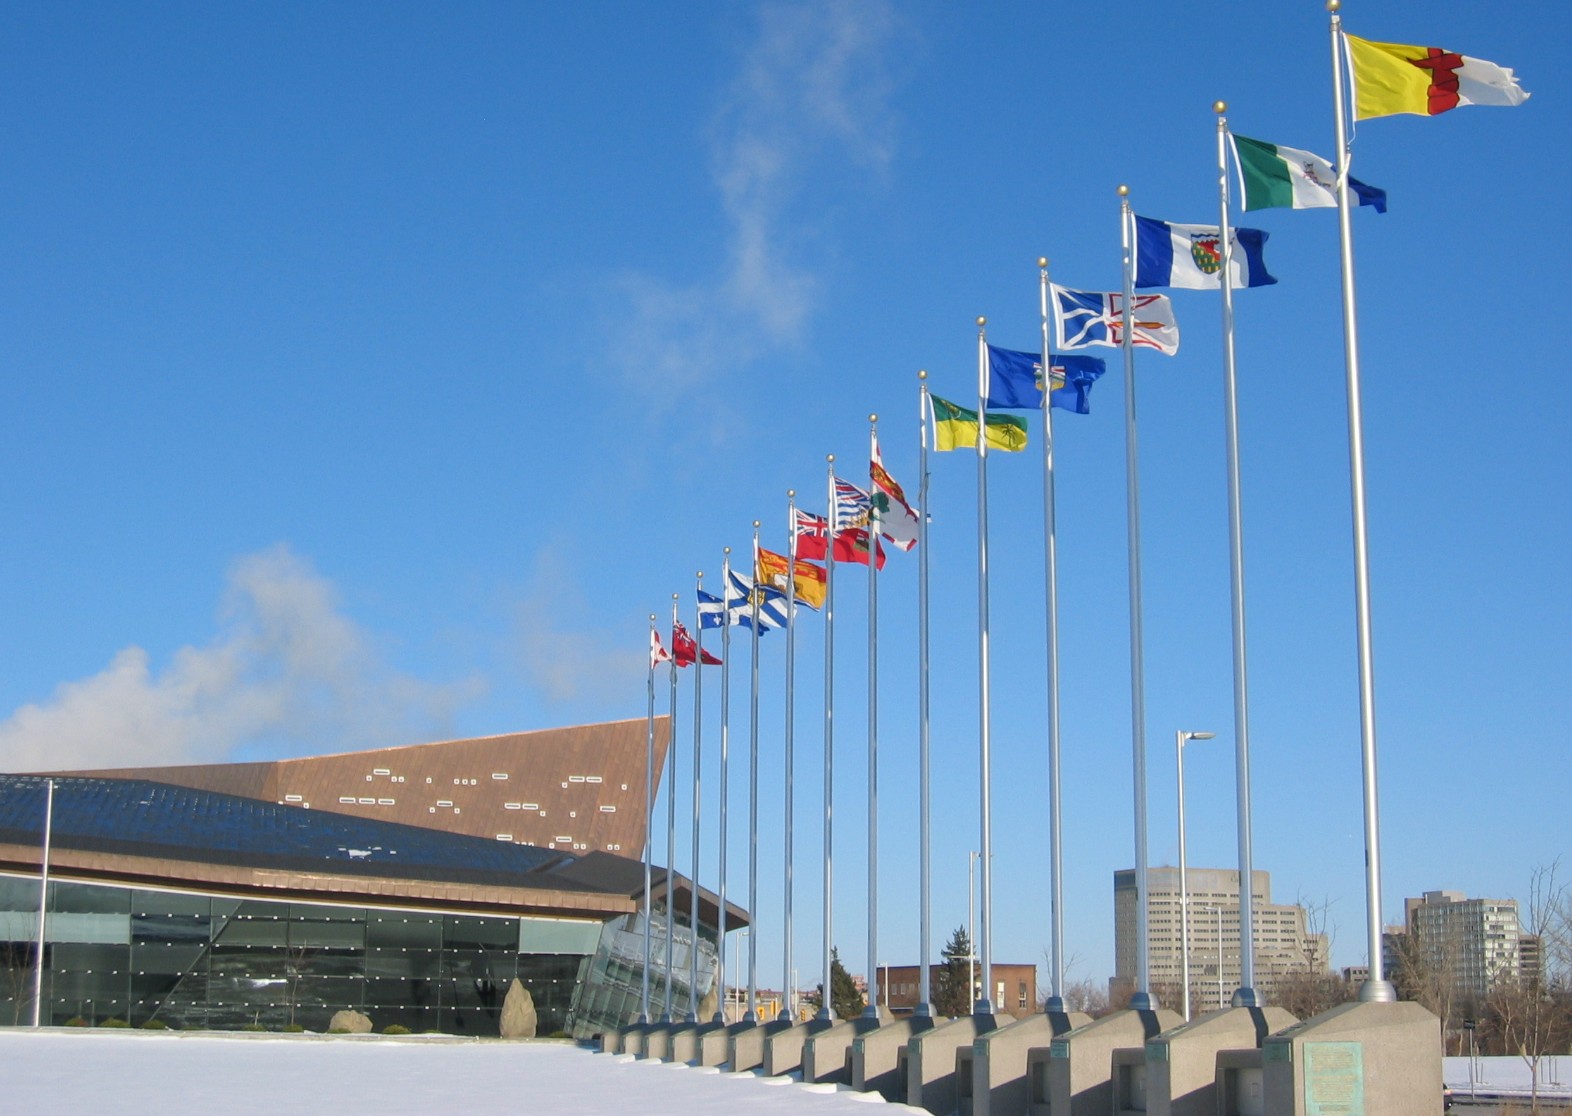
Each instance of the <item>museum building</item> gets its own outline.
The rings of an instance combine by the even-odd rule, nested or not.
[[[503,998],[515,978],[533,995],[540,1032],[592,1036],[637,1011],[642,980],[644,795],[646,722],[640,721],[279,762],[48,775],[0,775],[0,1025],[29,1025],[40,978],[39,1020],[43,1025],[125,1023],[176,1028],[325,1030],[335,1010],[360,1010],[380,1029],[395,1024],[417,1031],[496,1036]],[[688,879],[673,873],[673,1008],[687,1010],[690,950],[699,950],[699,1002],[713,995],[718,915],[715,896],[700,888],[697,941],[687,923],[693,896]],[[527,802],[561,841],[525,842],[541,829],[487,832],[523,813],[509,804]],[[664,961],[668,873],[652,873],[652,931]],[[332,792],[360,778],[392,780],[393,794],[355,795],[354,812]],[[417,818],[440,798],[465,805],[425,812],[428,825],[388,819],[393,809]],[[664,967],[650,973],[656,1007],[665,1003]],[[748,925],[747,913],[727,904],[727,930]],[[665,756],[665,719],[657,723],[656,777]],[[40,934],[41,868],[47,859],[47,896]],[[394,798],[390,808],[362,798]]]

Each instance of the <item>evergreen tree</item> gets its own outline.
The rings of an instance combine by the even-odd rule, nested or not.
[[[941,954],[943,960],[932,991],[934,1012],[941,1017],[955,1017],[970,1014],[974,1005],[972,943],[963,926],[955,930]]]
[[[839,959],[838,948],[832,947],[831,987],[832,991],[830,1003],[834,1016],[843,1020],[855,1019],[862,1014],[866,1002],[863,993],[858,990],[853,979]],[[813,999],[822,1004],[823,986],[821,982],[816,988],[816,993],[804,999]]]

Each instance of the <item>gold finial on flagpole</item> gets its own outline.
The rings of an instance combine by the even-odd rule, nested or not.
[[[1336,14],[1340,9],[1341,5],[1340,0],[1327,0],[1326,9],[1330,12]]]
[[[919,380],[926,380],[928,374],[926,370],[919,370],[918,375]]]
[[[1127,197],[1131,191],[1128,185],[1120,184],[1117,189],[1118,196],[1122,198]]]
[[[787,492],[789,498],[795,498],[795,489],[788,489],[788,494]]]
[[[832,454],[828,454],[826,458],[827,462],[832,464],[835,460],[835,456],[832,452]]]
[[[1037,260],[1037,267],[1046,269],[1049,263],[1048,258],[1040,256]]]
[[[870,423],[876,423],[878,420],[878,415],[875,413],[871,413],[869,416]]]
[[[1214,112],[1219,115],[1226,113],[1227,109],[1226,101],[1218,100],[1213,105]]]
[[[731,553],[731,548],[728,546],[723,548],[723,554],[727,556]]]
[[[761,521],[755,520],[753,523],[753,527],[756,529],[761,526]]]
[[[976,319],[976,325],[983,328],[986,324],[987,319],[983,316],[978,316]]]
[[[652,625],[657,619],[656,614],[650,614],[649,618]]]

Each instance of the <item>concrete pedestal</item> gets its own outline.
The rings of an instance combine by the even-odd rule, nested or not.
[[[751,1030],[740,1032],[732,1036],[728,1060],[732,1072],[742,1072],[756,1069],[762,1066],[766,1041],[770,1036],[788,1029],[794,1025],[790,1018],[777,1018]]]
[[[1257,1049],[1268,1035],[1298,1023],[1297,1018],[1281,1008],[1238,1008],[1214,1011],[1149,1040],[1145,1046],[1145,1111],[1151,1116],[1216,1116],[1218,1111],[1216,1086],[1218,1054],[1228,1050]]]
[[[778,1076],[801,1070],[803,1047],[809,1037],[834,1025],[835,1020],[815,1018],[809,1022],[798,1024],[767,1037],[761,1067],[765,1076]]]
[[[857,1036],[853,1041],[850,1052],[851,1087],[862,1092],[877,1091],[888,1102],[903,1102],[907,1093],[904,1060],[901,1056],[909,1039],[932,1028],[936,1021],[930,1016],[910,1016],[898,1019],[874,1031]]]
[[[1262,1047],[1265,1116],[1314,1116],[1334,1112],[1351,1116],[1432,1116],[1442,1108],[1442,1052],[1439,1019],[1414,1002],[1346,1003],[1267,1038]]]
[[[836,1022],[833,1027],[813,1033],[804,1043],[801,1063],[804,1082],[819,1083],[850,1084],[849,1054],[852,1043],[858,1036],[876,1031],[889,1020],[888,1012],[882,1009],[879,1017],[860,1016],[854,1019]]]
[[[962,1116],[1025,1116],[1028,1104],[1027,1055],[1030,1048],[1047,1046],[1054,1037],[1092,1022],[1086,1013],[1036,1013],[976,1037],[971,1045],[956,1050],[957,1107]]]
[[[1113,1052],[1123,1049],[1142,1051],[1147,1040],[1183,1022],[1177,1013],[1162,1008],[1155,1011],[1120,1010],[1053,1038],[1046,1048],[1038,1047],[1028,1051],[1029,1116],[1108,1116],[1113,1106]]]
[[[637,1055],[642,1054],[646,1033],[655,1024],[647,1023],[631,1023],[617,1031],[614,1044],[610,1041],[611,1035],[602,1035],[602,1051],[608,1053],[625,1053]]]
[[[1264,1116],[1265,1110],[1262,1053],[1260,1049],[1226,1050],[1218,1052],[1215,1085],[1215,1096],[1218,1106],[1216,1110],[1217,1116]]]
[[[707,1021],[673,1033],[668,1061],[687,1063],[698,1063],[700,1056],[700,1046],[705,1037],[717,1032],[724,1032],[727,1026],[724,1022]]]
[[[671,1060],[673,1042],[676,1036],[696,1027],[696,1023],[676,1022],[656,1024],[645,1035],[644,1058],[652,1060]]]
[[[700,1041],[697,1063],[704,1066],[720,1066],[728,1064],[732,1045],[737,1035],[759,1028],[760,1024],[754,1021],[740,1021],[731,1024],[718,1027],[705,1033]]]
[[[923,1108],[939,1116],[947,1116],[956,1110],[957,1102],[955,1051],[963,1047],[969,1047],[978,1035],[991,1032],[1014,1021],[1012,1016],[998,1014],[965,1016],[942,1023],[908,1040],[906,1062],[906,1104]]]

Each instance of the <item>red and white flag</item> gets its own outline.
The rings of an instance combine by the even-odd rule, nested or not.
[[[656,631],[652,628],[650,634],[651,647],[650,652],[650,669],[652,670],[661,663],[670,662],[672,658],[671,654],[663,647]]]
[[[721,659],[706,650],[700,651],[695,640],[681,622],[676,622],[672,634],[673,651],[675,662],[680,668],[694,664],[702,653],[703,665],[721,665]]]

